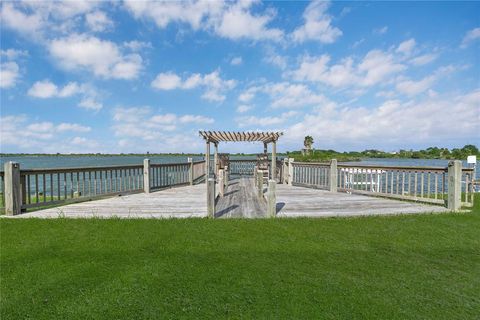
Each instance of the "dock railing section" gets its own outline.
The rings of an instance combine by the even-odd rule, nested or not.
[[[473,169],[462,167],[461,161],[451,161],[448,167],[418,167],[396,166],[378,166],[364,165],[338,164],[335,159],[328,163],[295,162],[291,159],[283,159],[283,169],[285,173],[283,183],[299,186],[326,190],[369,195],[442,205],[454,210],[458,210],[463,206],[469,207],[473,206],[474,197],[473,192]]]
[[[4,171],[0,172],[1,196],[0,209],[8,215],[19,214],[27,209],[53,206],[66,203],[85,201],[106,197],[153,191],[164,188],[189,184],[192,175],[189,171],[193,170],[193,184],[205,177],[205,165],[203,161],[184,163],[160,164],[151,164],[147,158],[142,165],[130,165],[78,168],[30,169],[21,169],[19,164],[14,162],[5,162]]]

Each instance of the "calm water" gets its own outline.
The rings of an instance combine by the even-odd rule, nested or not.
[[[57,168],[80,167],[111,166],[109,165],[125,165],[142,164],[145,156],[93,156],[89,157],[79,156],[26,156],[14,157],[1,157],[0,160],[2,172],[4,163],[8,161],[15,161],[20,163],[21,168],[29,169],[32,168]],[[351,162],[352,164],[356,163],[376,165],[421,166],[447,167],[448,160],[428,159],[387,159],[373,158],[371,159],[365,159],[360,162]],[[151,163],[170,163],[187,162],[188,156],[170,156],[150,156]],[[255,157],[241,156],[236,156],[231,159],[255,159]],[[477,178],[480,178],[480,165],[477,161]],[[194,156],[193,160],[203,160],[202,156]],[[467,166],[466,161],[463,166]]]

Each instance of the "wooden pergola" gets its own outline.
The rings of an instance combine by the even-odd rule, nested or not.
[[[203,137],[206,142],[206,163],[207,181],[210,170],[210,143],[214,143],[214,168],[216,168],[218,159],[218,144],[221,142],[263,142],[264,146],[264,153],[267,153],[268,149],[268,144],[272,143],[272,155],[271,172],[276,173],[276,142],[283,133],[281,132],[245,132],[223,131],[199,131],[199,134]]]

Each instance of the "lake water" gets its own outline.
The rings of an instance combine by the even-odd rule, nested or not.
[[[20,163],[21,168],[27,169],[36,168],[57,168],[80,167],[111,166],[109,165],[127,165],[142,164],[145,156],[125,156],[119,155],[117,156],[92,156],[88,157],[84,156],[7,156],[0,158],[1,168],[2,172],[4,163],[10,161],[15,161]],[[409,166],[423,166],[446,167],[449,160],[431,159],[393,159],[374,158],[370,159],[365,159],[360,162],[351,162],[356,163],[376,165]],[[178,163],[187,162],[188,156],[173,156],[165,155],[163,156],[150,156],[151,163]],[[255,159],[255,156],[232,156],[231,159]],[[193,160],[202,160],[203,156],[193,156]],[[480,178],[480,170],[477,170],[477,179]],[[480,169],[479,162],[477,162],[477,168]],[[464,161],[464,166],[467,166],[466,161]]]

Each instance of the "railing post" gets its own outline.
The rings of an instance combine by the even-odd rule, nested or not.
[[[336,159],[332,159],[330,165],[330,171],[329,188],[330,192],[337,192],[337,175],[337,161]]]
[[[212,178],[208,178],[207,183],[207,216],[210,218],[214,218],[215,210],[215,180]]]
[[[271,218],[275,217],[276,215],[276,182],[273,180],[269,180],[268,184],[268,188],[267,201],[268,201],[267,206],[267,216]]]
[[[188,158],[188,161],[190,165],[189,166],[189,181],[190,185],[193,185],[194,177],[194,169],[193,160],[192,158]]]
[[[150,193],[151,190],[150,185],[150,160],[148,159],[144,159],[143,166],[143,173],[144,191],[146,193]]]
[[[294,178],[294,170],[293,166],[294,158],[289,158],[288,161],[288,184],[291,186],[293,182]]]
[[[455,211],[459,210],[461,207],[461,189],[462,167],[462,162],[459,160],[455,160],[448,163],[448,196],[447,205],[448,209]]]
[[[10,161],[4,164],[4,187],[5,215],[16,215],[21,213],[22,197],[21,191],[20,176],[20,163]]]
[[[219,190],[219,194],[222,198],[224,195],[224,173],[223,169],[219,169],[218,172],[218,180]]]
[[[262,170],[258,170],[256,176],[256,180],[258,196],[259,198],[263,198],[263,172]]]
[[[225,166],[224,176],[225,176],[224,182],[226,187],[228,187],[229,179],[229,171],[228,166]]]

